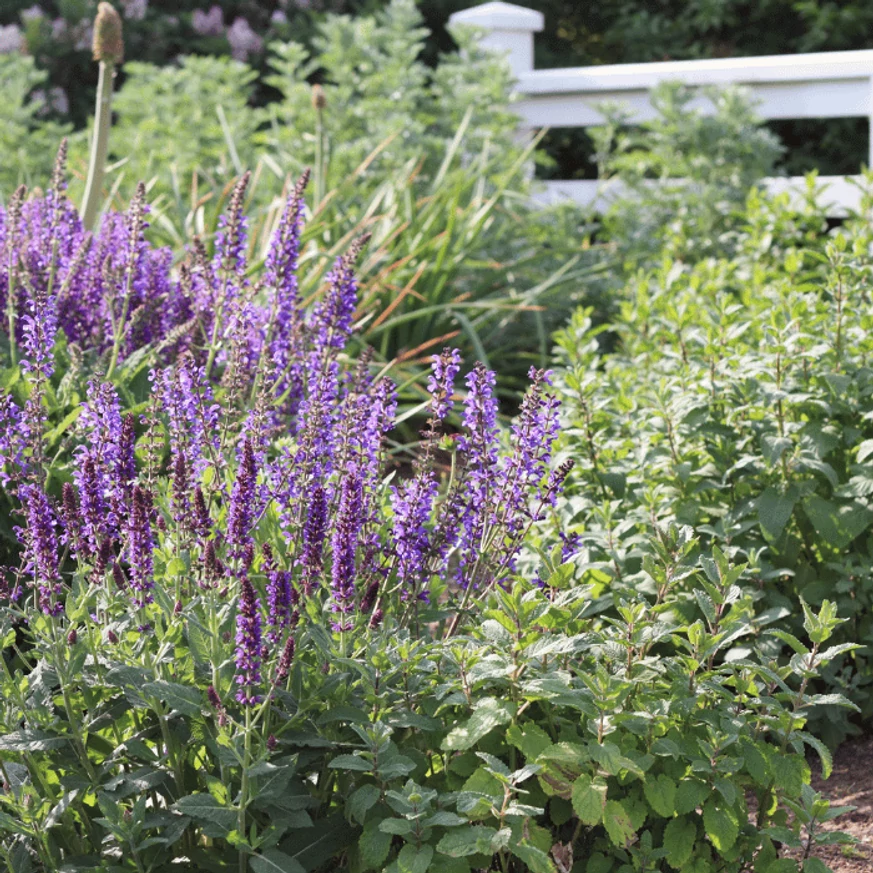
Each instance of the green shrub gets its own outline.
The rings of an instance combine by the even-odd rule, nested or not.
[[[48,106],[49,96],[45,90],[47,77],[45,73],[37,69],[32,57],[10,54],[0,54],[0,92],[3,96],[3,108],[0,117],[0,193],[7,197],[21,184],[43,183],[49,176],[52,165],[51,155],[56,151],[58,142],[69,128],[65,125],[47,121],[39,116]]]
[[[566,510],[594,560],[603,562],[619,589],[643,584],[649,530],[673,522],[690,525],[701,535],[704,551],[716,545],[750,567],[750,577],[760,609],[788,611],[787,627],[800,634],[802,599],[813,605],[831,598],[847,621],[842,639],[870,640],[873,581],[870,571],[873,478],[870,465],[873,410],[873,323],[870,316],[868,195],[860,216],[835,237],[822,238],[825,222],[812,194],[798,210],[789,207],[787,196],[769,200],[754,191],[747,204],[746,229],[733,237],[731,259],[670,260],[636,276],[628,285],[617,319],[607,327],[613,351],[605,350],[603,327],[593,329],[589,314],[581,310],[558,338],[569,414],[568,444],[585,448]],[[856,701],[868,721],[873,713],[873,674],[867,649],[837,660],[826,672],[826,685]],[[850,730],[843,714],[822,706],[814,712],[816,731],[832,744]]]

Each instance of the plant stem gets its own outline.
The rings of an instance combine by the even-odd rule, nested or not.
[[[99,64],[99,74],[95,110],[95,123],[84,198],[82,208],[82,219],[84,228],[89,231],[93,230],[96,219],[108,152],[108,142],[111,123],[111,107],[115,66],[113,62],[102,60]]]
[[[249,781],[249,768],[251,760],[251,707],[246,704],[245,719],[244,754],[241,781],[241,786],[237,829],[241,838],[245,838],[246,828],[246,810],[248,801]],[[246,873],[248,866],[248,853],[241,849],[239,859],[239,873]]]

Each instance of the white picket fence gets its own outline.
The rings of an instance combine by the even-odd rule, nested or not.
[[[662,81],[680,81],[690,86],[741,85],[749,89],[758,103],[756,112],[764,119],[784,119],[873,117],[873,50],[650,63],[534,70],[534,34],[544,29],[542,13],[504,2],[489,2],[451,15],[450,22],[475,26],[483,30],[482,44],[507,56],[516,80],[520,100],[515,106],[524,128],[597,126],[604,120],[597,106],[608,101],[627,105],[634,121],[644,121],[655,116],[649,98],[650,90]],[[550,204],[569,198],[582,204],[605,203],[611,192],[600,181],[548,181],[539,197]],[[859,190],[844,177],[819,177],[828,186],[825,198],[835,216],[858,206]],[[796,190],[804,186],[803,178],[766,179],[771,191]],[[702,98],[691,103],[704,112],[712,109],[711,104]],[[868,165],[873,167],[873,137],[871,133]]]

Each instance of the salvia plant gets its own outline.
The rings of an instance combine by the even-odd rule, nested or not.
[[[814,846],[828,803],[810,792],[805,746],[817,750],[828,769],[828,751],[805,727],[817,675],[852,644],[826,645],[840,622],[830,601],[803,610],[805,639],[768,628],[778,615],[757,612],[743,572],[719,549],[703,555],[688,528],[662,528],[641,589],[610,592],[602,566],[586,560],[572,535],[540,553],[538,574],[528,573],[531,530],[554,511],[572,461],[553,461],[560,409],[549,372],[537,370],[509,429],[498,421],[494,373],[477,363],[462,378],[463,360],[451,347],[432,358],[425,429],[413,458],[394,454],[395,387],[366,353],[355,359],[346,353],[359,316],[355,261],[367,241],[359,238],[335,263],[314,303],[300,299],[298,280],[306,175],[291,193],[260,270],[246,261],[245,176],[236,186],[212,252],[196,241],[179,262],[144,239],[149,210],[141,189],[125,215],[107,214],[92,235],[64,195],[63,150],[45,197],[16,192],[1,220],[4,333],[2,473],[10,526],[0,603],[0,855],[10,871],[317,871],[535,871],[782,871],[799,869],[781,850],[805,837]],[[787,661],[762,639],[795,649]]]

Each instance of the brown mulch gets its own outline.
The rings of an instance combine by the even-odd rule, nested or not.
[[[855,810],[821,826],[822,830],[841,831],[849,834],[859,842],[853,846],[836,845],[819,847],[812,853],[838,873],[871,873],[873,869],[873,737],[845,742],[835,753],[833,772],[827,781],[821,779],[817,762],[813,762],[813,787],[830,800],[832,806],[855,806]],[[800,857],[803,853],[793,851],[792,856]]]

